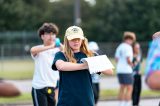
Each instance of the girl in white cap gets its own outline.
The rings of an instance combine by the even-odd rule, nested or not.
[[[52,69],[58,69],[60,73],[59,93],[58,102],[57,106],[94,106],[94,97],[92,87],[92,83],[91,76],[88,70],[88,66],[87,63],[82,63],[80,60],[83,58],[94,56],[93,52],[90,51],[87,46],[88,43],[86,38],[84,37],[83,32],[81,28],[76,26],[70,26],[66,31],[64,38],[64,51],[62,52],[58,52],[55,57],[53,62]],[[113,73],[112,69],[109,69],[103,72],[103,73],[107,74],[111,74]]]

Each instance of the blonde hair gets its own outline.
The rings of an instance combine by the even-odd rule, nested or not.
[[[64,47],[63,51],[68,62],[76,63],[77,62],[75,58],[74,59],[74,54],[70,46],[69,47],[69,42],[66,36],[64,38]],[[88,46],[88,42],[87,38],[84,38],[84,40],[82,40],[82,45],[81,43],[80,51],[84,53],[84,55],[85,53],[87,57],[90,57],[94,55],[92,51],[89,50],[87,44]]]
[[[136,41],[136,36],[134,32],[126,31],[125,31],[123,35],[123,39],[126,40],[124,39],[130,38],[134,41]]]

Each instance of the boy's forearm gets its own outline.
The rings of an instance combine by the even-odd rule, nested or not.
[[[34,56],[43,51],[53,48],[52,46],[48,46],[40,47],[34,46],[36,47],[32,47],[30,51],[33,56],[34,54]]]

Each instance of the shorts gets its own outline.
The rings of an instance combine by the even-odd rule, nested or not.
[[[56,102],[54,96],[55,98],[55,91],[54,93],[55,89],[54,87],[47,87],[40,89],[34,89],[32,86],[32,97],[33,103],[34,105],[32,106],[56,106]]]
[[[133,75],[131,74],[125,73],[121,74],[123,73],[119,74],[118,75],[117,74],[118,78],[120,84],[128,85],[132,85],[133,83]]]

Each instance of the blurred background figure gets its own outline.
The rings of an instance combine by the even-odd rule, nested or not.
[[[152,37],[153,40],[152,41],[151,45],[150,45],[147,57],[146,70],[145,69],[146,81],[147,85],[153,90],[160,90],[160,31],[155,33],[154,33]]]
[[[94,95],[95,105],[97,105],[99,99],[100,85],[99,86],[100,79],[100,75],[95,73],[91,75],[92,79],[93,86],[92,84],[93,88]],[[100,51],[99,47],[97,43],[93,41],[90,41],[88,45],[90,50],[94,51],[98,56],[100,52]]]
[[[133,70],[132,68],[133,64],[132,65],[133,55],[133,51],[132,46],[131,46],[136,39],[136,37],[134,33],[132,32],[124,32],[123,40],[124,40],[117,48],[116,50],[115,57],[117,64],[117,70],[116,68],[118,79],[120,84],[119,97],[118,96],[119,102],[120,100],[119,106],[130,106],[131,104],[131,98],[133,86],[132,87],[133,82],[133,78],[132,74]]]
[[[31,53],[31,55],[35,63],[35,68],[32,83],[32,97],[34,106],[56,106],[57,98],[57,92],[58,90],[57,85],[59,78],[59,72],[57,71],[52,70],[51,66],[56,53],[62,50],[62,44],[61,44],[59,39],[55,37],[58,35],[59,30],[57,26],[53,23],[45,23],[39,28],[38,33],[39,36],[42,41],[42,43],[41,45],[33,46],[30,51]]]
[[[141,81],[142,83],[141,79],[140,66],[140,65],[142,61],[142,54],[141,50],[140,45],[138,42],[134,42],[132,46],[133,46],[133,80],[134,78],[133,87],[132,98],[132,102],[133,106],[139,106],[140,97],[141,91]]]

